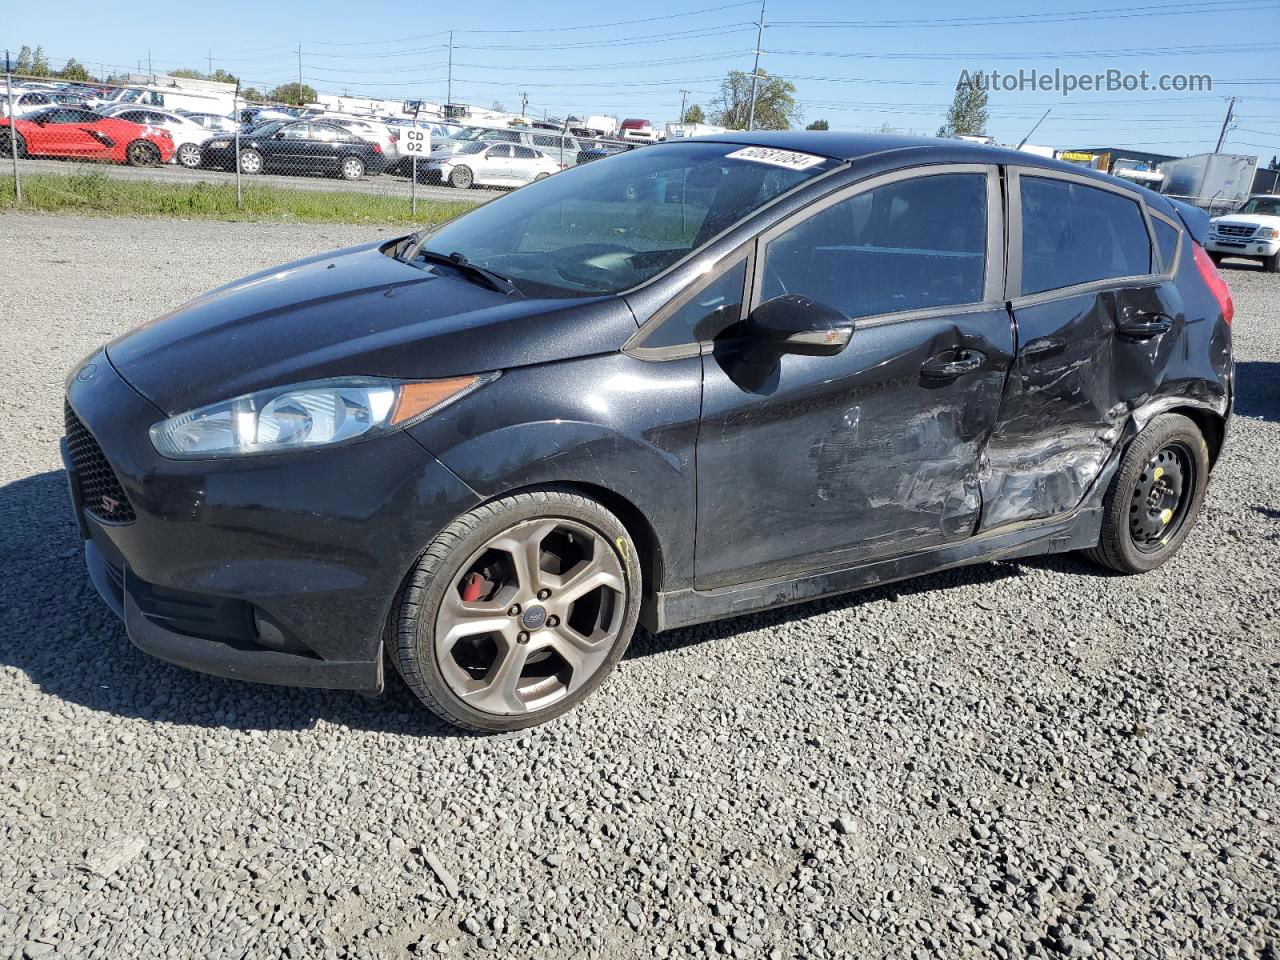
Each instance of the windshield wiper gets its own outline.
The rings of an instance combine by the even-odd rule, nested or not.
[[[426,260],[454,267],[462,274],[480,282],[494,290],[506,294],[524,296],[509,278],[470,261],[462,253],[456,252],[446,255],[423,248],[416,252],[415,256],[421,256]]]

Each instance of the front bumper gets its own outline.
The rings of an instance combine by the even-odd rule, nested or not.
[[[83,503],[85,487],[64,441],[72,501],[83,539],[90,577],[105,601],[124,621],[132,642],[145,652],[188,668],[227,677],[288,685],[366,690],[382,688],[382,635],[395,594],[418,556],[442,528],[479,501],[476,495],[404,432],[334,449],[236,460],[172,461],[158,456],[147,437],[147,428],[165,416],[124,382],[101,351],[68,382],[68,407],[96,441],[134,517],[123,522],[103,518],[101,505]]]
[[[1225,237],[1210,234],[1206,240],[1205,247],[1207,251],[1224,255],[1254,258],[1266,258],[1280,252],[1280,238],[1266,240]]]

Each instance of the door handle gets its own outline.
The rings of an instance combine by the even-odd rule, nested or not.
[[[1120,336],[1136,339],[1150,339],[1168,332],[1173,327],[1173,318],[1165,313],[1141,311],[1127,311],[1116,323],[1117,332]]]
[[[984,365],[986,358],[981,352],[973,350],[949,351],[949,352],[933,358],[924,364],[921,371],[924,377],[935,380],[949,380],[978,370]]]

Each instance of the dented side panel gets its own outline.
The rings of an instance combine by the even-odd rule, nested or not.
[[[977,312],[894,320],[860,326],[843,354],[833,357],[783,356],[767,371],[739,363],[732,349],[705,356],[703,421],[698,441],[697,582],[699,589],[848,564],[966,538],[973,533],[980,514],[979,466],[982,449],[993,427],[1014,346],[1009,318],[1003,305],[992,305]],[[934,358],[969,349],[987,357],[981,370],[945,381],[929,381],[921,371]]]

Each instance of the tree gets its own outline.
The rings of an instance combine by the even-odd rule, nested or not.
[[[235,84],[239,84],[239,78],[220,68],[214,71],[207,79],[213,81],[222,83]]]
[[[985,136],[988,117],[988,91],[984,76],[980,70],[971,75],[966,69],[958,80],[953,100],[945,120],[937,135],[941,137],[960,135]]]
[[[42,45],[37,45],[32,56],[32,61],[30,71],[30,75],[34,77],[48,77],[50,73],[48,58],[44,52]]]
[[[317,97],[316,91],[308,85],[304,84],[300,86],[295,82],[275,86],[267,95],[267,99],[277,102],[302,104],[316,101]]]
[[[789,81],[769,75],[761,69],[757,82],[754,121],[756,129],[773,130],[784,130],[802,119],[803,114],[795,100],[795,85]],[[751,115],[751,76],[745,72],[732,70],[721,84],[720,94],[713,102],[712,119],[714,123],[733,129],[746,129]]]
[[[688,107],[684,115],[682,122],[688,124],[700,124],[705,123],[705,113],[699,105],[695,104]]]
[[[265,101],[267,98],[263,93],[254,87],[250,86],[242,90],[240,93],[241,98],[248,101],[259,102]]]
[[[830,129],[828,121],[824,119],[818,119],[807,125],[805,129],[808,130],[812,130],[825,131]]]
[[[205,79],[204,74],[197,70],[189,68],[179,68],[168,71],[168,76],[177,78],[194,79],[200,80]]]
[[[505,112],[505,108],[503,104],[499,101],[493,101],[491,109],[497,112]]]
[[[63,79],[71,81],[87,82],[91,79],[90,75],[86,68],[74,58],[69,58],[58,75]]]
[[[32,51],[29,46],[24,45],[20,48],[15,67],[15,72],[20,75],[30,75],[32,67]]]

